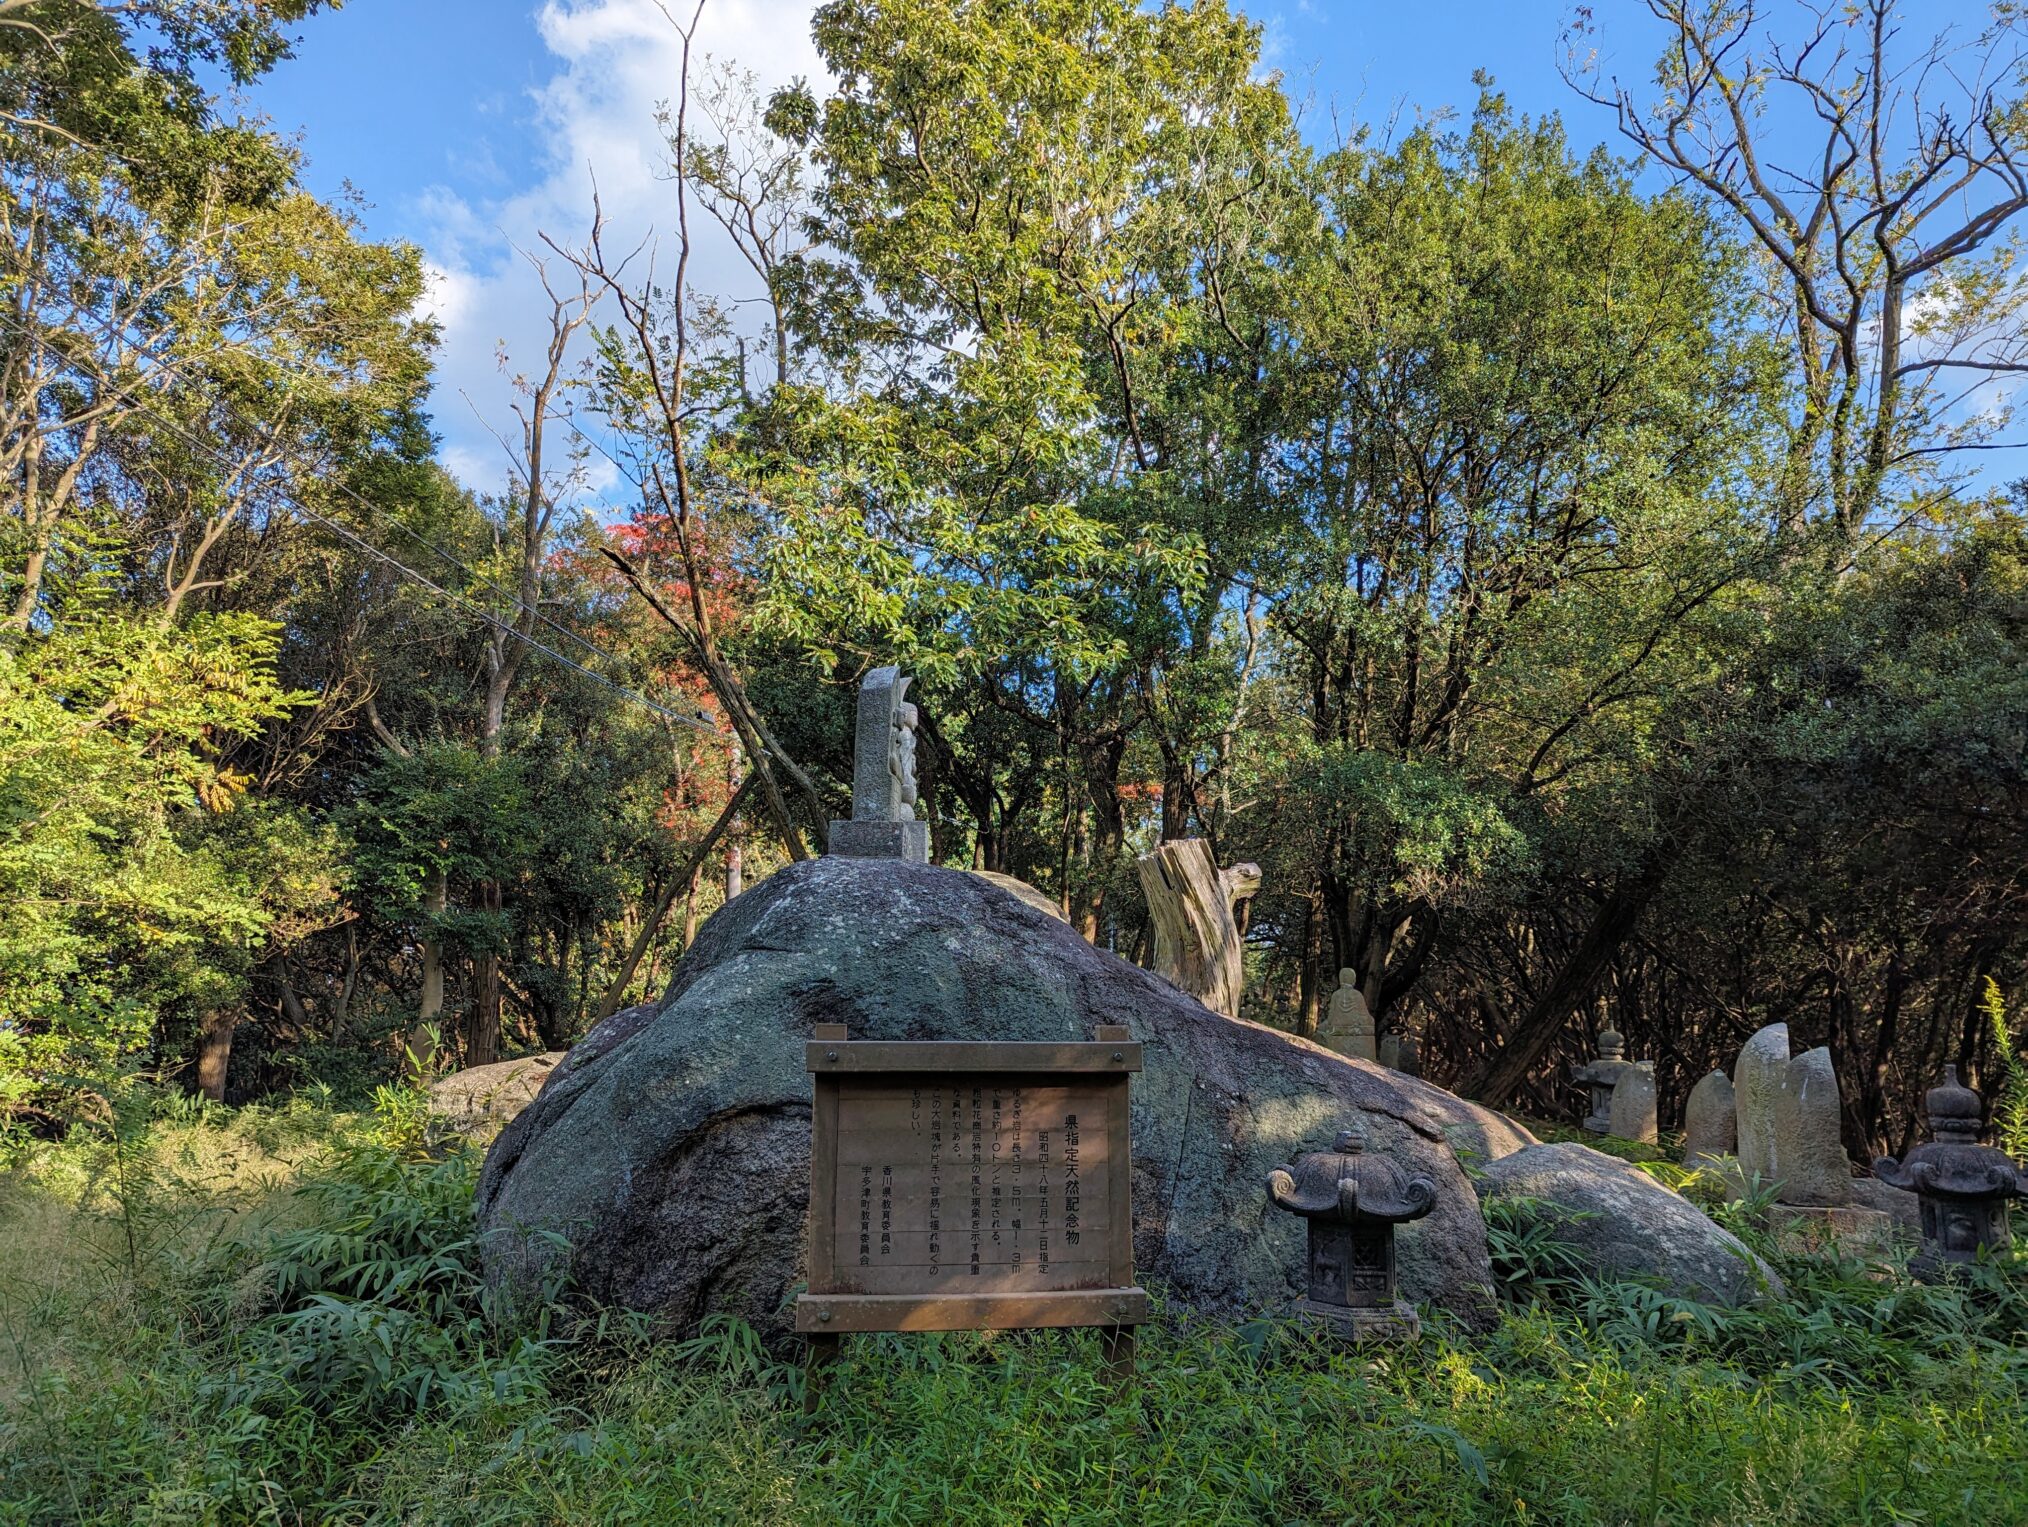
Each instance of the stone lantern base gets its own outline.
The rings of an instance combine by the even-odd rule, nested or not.
[[[1297,1314],[1326,1324],[1338,1338],[1358,1343],[1375,1342],[1407,1344],[1419,1341],[1421,1330],[1420,1317],[1411,1305],[1399,1300],[1391,1306],[1358,1308],[1324,1303],[1305,1298],[1295,1302]]]

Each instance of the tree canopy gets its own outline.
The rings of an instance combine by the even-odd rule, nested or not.
[[[1325,139],[1263,62],[1260,27],[1219,0],[833,0],[813,20],[829,79],[763,96],[735,66],[688,70],[643,136],[668,156],[668,248],[655,269],[609,248],[595,210],[528,261],[527,296],[548,343],[521,356],[505,477],[462,484],[437,460],[421,251],[370,239],[352,210],[306,191],[293,147],[214,93],[274,66],[316,4],[0,2],[0,1110],[48,1121],[135,1065],[232,1097],[568,1044],[599,1016],[654,989],[716,905],[822,839],[849,797],[852,690],[868,667],[894,661],[918,676],[923,800],[937,862],[1020,875],[1121,957],[1148,956],[1135,855],[1184,836],[1265,871],[1249,922],[1246,1016],[1309,1033],[1335,984],[1354,982],[1384,1026],[1421,1030],[1428,1074],[1476,1095],[1561,1113],[1560,1071],[1608,1023],[1656,1061],[1666,1110],[1768,1020],[1834,1050],[1855,1154],[1901,1148],[1940,1065],[1999,1066],[1983,983],[2022,984],[2028,489],[1996,487],[1968,451],[2000,440],[2022,330],[2019,22],[2006,6],[1955,73],[1866,4],[1793,39],[1750,6],[1652,5],[1653,78],[1620,82],[1574,64],[1571,111],[1610,111],[1630,156],[1573,151],[1560,118],[1518,115],[1486,74],[1470,116]],[[1784,90],[1816,104],[1825,150],[1807,176],[1775,173],[1766,100]],[[766,301],[690,287],[692,226],[729,236]]]

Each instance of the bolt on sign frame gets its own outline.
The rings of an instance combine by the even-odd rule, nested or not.
[[[1132,1327],[1148,1319],[1148,1297],[1133,1279],[1129,1085],[1143,1055],[1125,1027],[1101,1026],[1090,1043],[852,1041],[844,1025],[816,1025],[805,1053],[813,1088],[808,1290],[796,1302],[796,1329],[810,1338],[811,1374],[835,1357],[840,1336],[853,1333],[1098,1326],[1104,1331],[1108,1367],[1117,1379],[1132,1371]]]

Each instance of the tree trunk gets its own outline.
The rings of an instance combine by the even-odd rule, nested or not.
[[[406,1064],[411,1075],[418,1079],[427,1075],[434,1066],[439,1035],[432,1032],[439,1027],[443,1005],[443,945],[435,920],[443,916],[447,901],[447,874],[442,868],[432,868],[425,877],[423,909],[431,924],[422,941],[422,985],[416,1022],[408,1037]]]
[[[689,910],[686,918],[685,945],[686,951],[695,934],[695,888],[700,869],[722,836],[733,826],[744,799],[759,777],[751,774],[743,779],[702,842],[695,848],[686,864],[670,881],[634,939],[620,969],[602,997],[594,1022],[611,1015],[617,1009],[641,958],[673,903],[678,886],[689,886]],[[737,871],[733,861],[738,845],[728,848],[728,900],[738,892],[732,888]]]
[[[1204,839],[1189,839],[1163,844],[1136,862],[1155,931],[1155,971],[1217,1012],[1237,1017],[1243,985],[1243,949],[1233,909],[1238,900],[1253,896],[1260,886],[1260,870],[1250,863],[1220,872]]]
[[[238,1022],[237,1013],[229,1009],[217,1009],[205,1014],[201,1024],[197,1065],[198,1091],[214,1102],[224,1102],[229,1058]]]
[[[1667,866],[1657,848],[1636,879],[1607,896],[1575,952],[1515,1026],[1503,1045],[1468,1087],[1468,1094],[1495,1108],[1510,1100],[1560,1033],[1570,1010],[1587,1000],[1621,944],[1632,931],[1642,911],[1665,878]]]
[[[498,953],[489,950],[476,957],[474,964],[474,998],[466,1029],[463,1065],[467,1067],[490,1064],[499,1058],[501,1027],[501,985]],[[481,886],[481,905],[487,913],[497,916],[503,908],[503,892],[498,882],[489,880]]]
[[[272,974],[275,981],[283,1013],[298,1037],[308,1037],[312,1027],[311,1020],[290,979],[285,957],[277,953],[272,962]]]
[[[1314,893],[1306,899],[1298,979],[1298,997],[1295,1018],[1297,1034],[1313,1038],[1319,1029],[1323,1008],[1323,935],[1325,918],[1319,904],[1319,896]]]

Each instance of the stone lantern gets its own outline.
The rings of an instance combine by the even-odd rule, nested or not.
[[[1611,1104],[1614,1090],[1624,1073],[1634,1066],[1624,1058],[1624,1039],[1618,1032],[1609,1028],[1600,1032],[1597,1042],[1598,1052],[1595,1058],[1582,1067],[1572,1067],[1572,1079],[1575,1084],[1588,1088],[1589,1112],[1582,1122],[1584,1129],[1597,1134],[1610,1134]]]
[[[1881,1158],[1873,1164],[1874,1177],[1891,1186],[1915,1192],[1919,1197],[1923,1248],[1911,1267],[1925,1277],[1947,1271],[1950,1264],[1973,1263],[1984,1246],[1999,1252],[2010,1243],[2009,1199],[2028,1196],[2028,1178],[2004,1152],[1978,1144],[1983,1112],[1978,1094],[1960,1084],[1955,1065],[1946,1066],[1943,1081],[1925,1095],[1933,1142],[1912,1149],[1904,1160]]]
[[[1367,1138],[1358,1124],[1337,1135],[1333,1150],[1304,1153],[1291,1167],[1274,1170],[1267,1180],[1268,1197],[1277,1207],[1308,1219],[1308,1294],[1296,1306],[1300,1312],[1327,1320],[1342,1334],[1357,1339],[1375,1337],[1413,1340],[1420,1332],[1419,1316],[1396,1293],[1394,1226],[1429,1214],[1435,1202],[1436,1184],[1424,1177],[1409,1178],[1386,1157],[1365,1154]]]

